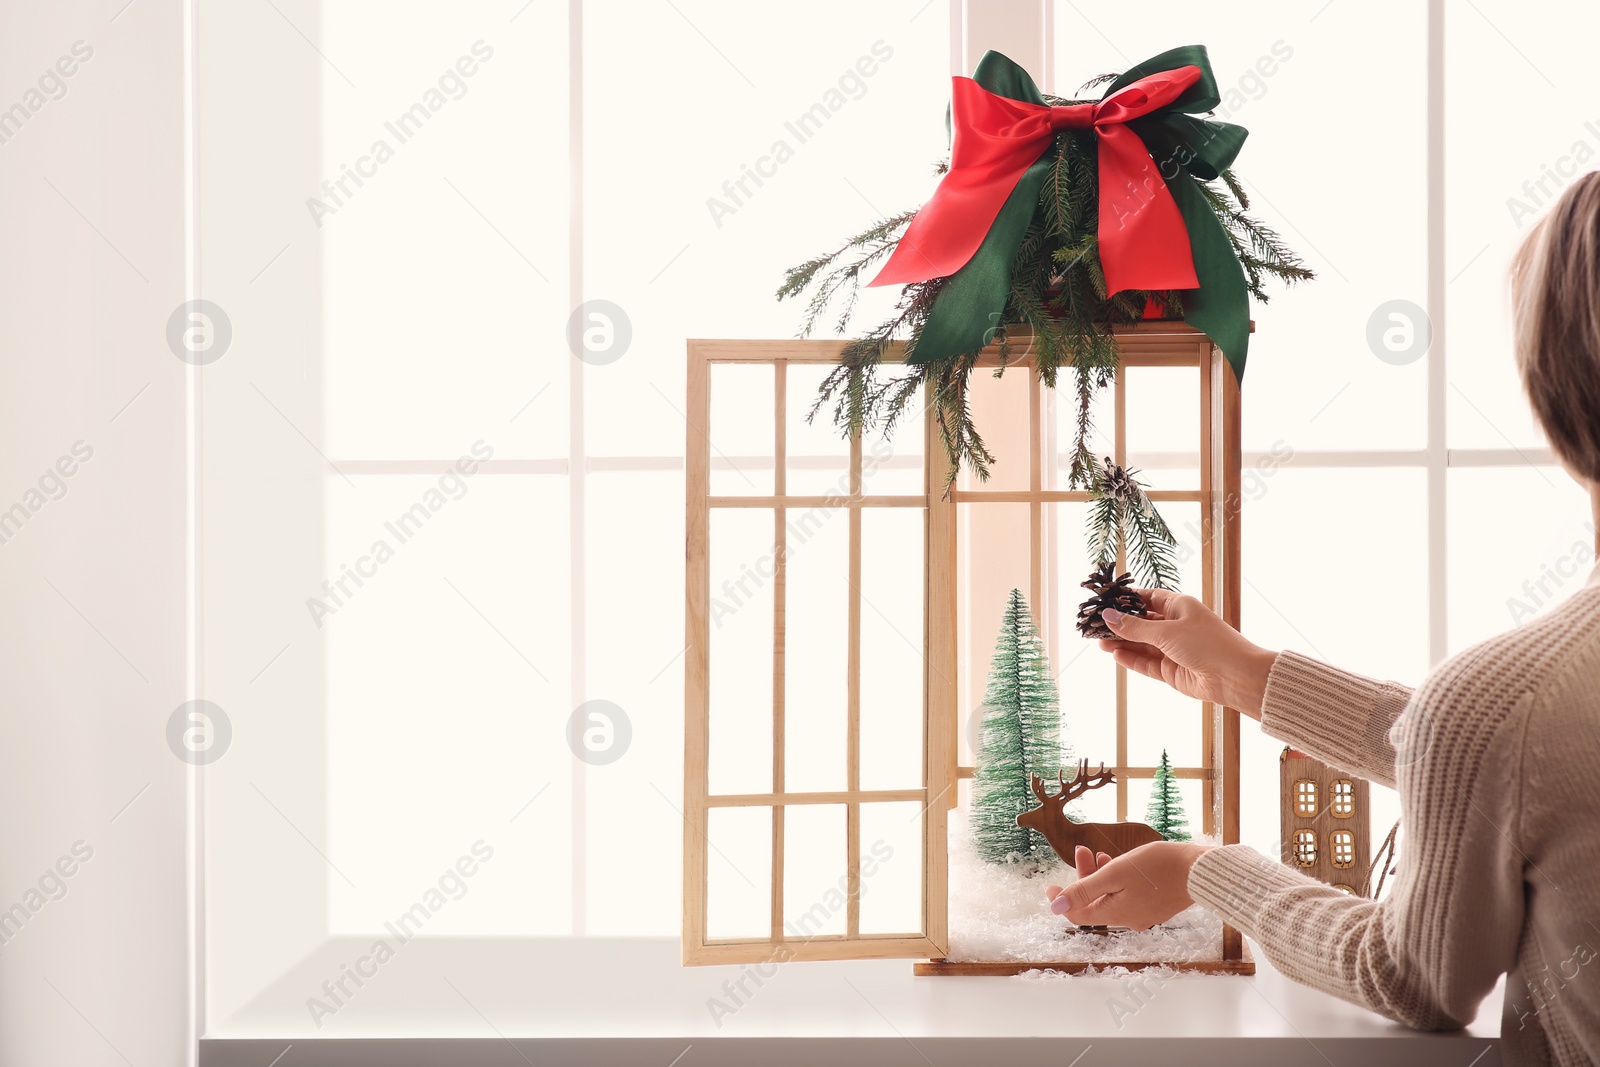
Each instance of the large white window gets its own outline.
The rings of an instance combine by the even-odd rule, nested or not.
[[[448,881],[423,936],[676,935],[679,927],[683,660],[683,478],[686,338],[792,336],[801,308],[772,299],[785,268],[926,197],[942,154],[948,75],[969,72],[967,29],[1002,0],[869,4],[822,0],[786,14],[723,0],[653,4],[280,0],[266,5],[203,5],[198,20],[200,291],[231,317],[233,347],[202,376],[198,617],[204,692],[231,716],[233,745],[206,770],[204,811],[207,1013],[221,1022],[337,939],[369,940]],[[1502,279],[1508,255],[1538,209],[1600,140],[1571,85],[1600,14],[1569,10],[1564,34],[1530,34],[1508,0],[1429,5],[1232,3],[1220,8],[1157,0],[1138,9],[1078,3],[1045,8],[1042,80],[1056,94],[1178,44],[1205,42],[1226,93],[1222,117],[1252,130],[1239,164],[1258,216],[1279,230],[1321,277],[1260,307],[1245,388],[1244,628],[1255,640],[1413,682],[1444,655],[1545,608],[1580,585],[1593,543],[1583,498],[1552,463],[1526,413],[1510,366]],[[1278,743],[1244,730],[1243,840],[1278,855]],[[713,441],[713,477],[771,483],[771,452],[735,432]],[[826,478],[832,454],[820,435],[790,449],[801,468]],[[889,307],[893,293],[872,293],[860,322]],[[593,347],[577,359],[568,339],[587,330]],[[1396,805],[1374,796],[1379,831]]]

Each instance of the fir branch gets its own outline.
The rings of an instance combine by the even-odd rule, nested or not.
[[[1124,508],[1128,522],[1125,528],[1126,555],[1128,566],[1145,586],[1167,589],[1176,589],[1179,579],[1175,557],[1175,540],[1170,529],[1142,490],[1138,491],[1144,506],[1132,506]]]
[[[1134,477],[1138,472],[1118,467],[1107,457],[1103,464],[1093,468],[1090,484],[1091,501],[1086,520],[1087,541],[1092,561],[1097,568],[1109,566],[1121,558],[1143,585],[1159,588],[1175,588],[1179,577],[1175,557],[1176,542],[1169,527],[1154,506],[1141,482]]]
[[[897,245],[900,232],[917,212],[909,211],[881,221],[852,237],[836,250],[822,254],[788,270],[776,296],[779,301],[800,296],[815,284],[816,290],[807,305],[799,332],[800,337],[810,336],[818,319],[826,312],[840,290],[848,286],[847,310],[839,321],[839,332],[845,332],[861,283],[861,276],[867,268],[894,251]],[[840,266],[839,260],[853,250],[861,251],[859,258]]]
[[[1308,269],[1274,229],[1252,218],[1244,212],[1250,201],[1232,170],[1223,173],[1224,184],[1233,199],[1208,181],[1195,183],[1224,227],[1246,275],[1251,295],[1265,303],[1271,299],[1263,284],[1264,277],[1270,276],[1287,285],[1314,279],[1315,273]]]
[[[819,270],[829,265],[851,249],[886,240],[894,236],[901,227],[906,226],[917,211],[911,210],[883,220],[850,238],[841,246],[833,252],[820,255],[786,271],[785,278],[776,295],[779,300],[798,295],[808,287]]]
[[[1078,367],[1076,374],[1076,402],[1074,444],[1068,479],[1069,488],[1075,490],[1089,484],[1092,479],[1095,459],[1087,443],[1094,431],[1092,415],[1092,403],[1098,388],[1088,371]]]
[[[1251,208],[1249,198],[1241,182],[1231,168],[1222,171],[1220,177],[1237,203],[1240,211],[1247,211]]]
[[[949,464],[945,486],[945,496],[949,495],[962,468],[967,467],[979,481],[987,481],[994,457],[987,449],[971,415],[969,394],[970,374],[980,354],[974,351],[950,363],[938,365],[928,364],[933,386],[932,412]]]
[[[916,334],[941,283],[936,281],[907,286],[894,315],[863,337],[846,344],[836,365],[824,379],[807,415],[809,423],[825,403],[834,402],[833,423],[846,438],[879,426],[887,433],[896,424],[925,377],[926,368],[913,366],[904,377],[881,382],[877,378],[878,368],[890,345],[904,334]]]
[[[1114,496],[1097,496],[1091,499],[1087,520],[1087,545],[1093,566],[1099,568],[1114,563],[1117,557],[1123,523],[1121,502]]]

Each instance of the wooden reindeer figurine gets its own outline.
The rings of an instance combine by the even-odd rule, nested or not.
[[[1054,795],[1047,794],[1043,780],[1037,775],[1029,775],[1033,793],[1040,803],[1039,807],[1017,815],[1017,825],[1038,831],[1069,866],[1076,867],[1075,847],[1082,844],[1095,852],[1115,857],[1146,843],[1164,840],[1163,835],[1148,825],[1136,822],[1098,823],[1074,823],[1065,814],[1066,805],[1089,790],[1113,783],[1114,774],[1105,770],[1102,762],[1099,771],[1091,776],[1085,759],[1080,761],[1076,776],[1069,783],[1059,771],[1060,791]]]

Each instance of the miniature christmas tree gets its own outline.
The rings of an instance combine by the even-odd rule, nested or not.
[[[1170,841],[1189,841],[1190,837],[1177,780],[1173,774],[1167,751],[1163,749],[1161,761],[1156,773],[1146,816],[1146,822]]]
[[[981,748],[976,760],[970,826],[977,852],[989,863],[1003,863],[1014,857],[1041,862],[1053,860],[1053,851],[1039,832],[1018,826],[1015,818],[1037,805],[1029,786],[1029,774],[1055,778],[1065,758],[1060,741],[1060,720],[1057,689],[1036,628],[1021,590],[1011,591],[993,657],[985,696]]]

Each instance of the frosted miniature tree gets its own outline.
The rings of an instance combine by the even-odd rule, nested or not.
[[[1002,863],[1014,858],[1041,863],[1054,858],[1054,852],[1039,832],[1018,826],[1015,817],[1037,805],[1029,784],[1030,773],[1055,779],[1065,756],[1060,739],[1060,716],[1057,689],[1036,628],[1021,590],[1013,589],[1009,595],[993,657],[984,700],[980,750],[977,754],[969,825],[977,851],[987,862]]]
[[[1160,763],[1155,776],[1145,821],[1169,841],[1189,841],[1190,837],[1177,779],[1173,774],[1167,751],[1163,749]]]

